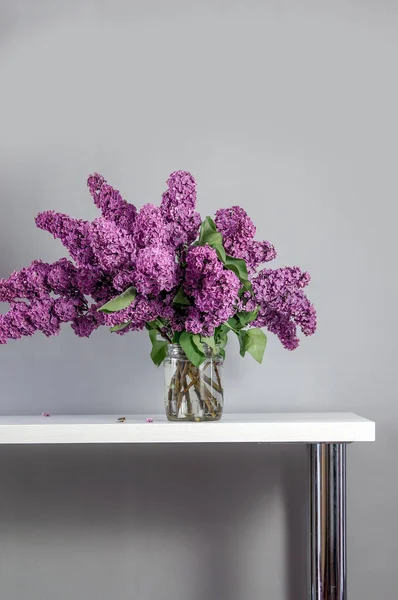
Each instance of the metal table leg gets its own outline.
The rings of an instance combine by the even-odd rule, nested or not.
[[[347,600],[346,579],[346,443],[333,444],[319,443],[310,445],[310,570],[311,600]]]

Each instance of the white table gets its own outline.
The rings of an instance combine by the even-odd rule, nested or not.
[[[167,422],[165,416],[153,416],[153,422],[147,422],[147,416],[126,415],[126,422],[118,422],[119,415],[57,416],[0,416],[0,444],[45,444],[160,443],[305,443],[309,446],[310,502],[309,534],[310,552],[310,600],[346,600],[346,443],[375,440],[375,423],[351,413],[291,413],[278,414],[225,415],[220,422],[201,423]]]

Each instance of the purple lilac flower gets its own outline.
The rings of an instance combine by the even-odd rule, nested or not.
[[[86,267],[84,268],[80,268],[76,276],[78,288],[82,294],[90,296],[97,302],[103,304],[117,294],[112,284],[112,278],[108,275],[99,267]]]
[[[48,337],[59,334],[60,330],[60,320],[54,310],[55,300],[49,296],[31,300],[29,308],[29,317],[34,327]]]
[[[187,294],[193,297],[195,306],[189,309],[185,326],[187,330],[193,333],[203,333],[207,335],[212,335],[215,327],[226,321],[234,314],[239,290],[241,285],[237,276],[231,271],[224,269],[223,265],[217,256],[216,251],[208,246],[199,246],[191,248],[188,252],[184,288]]]
[[[278,336],[286,348],[293,349],[298,346],[297,327],[307,336],[316,330],[316,312],[302,290],[309,283],[309,275],[296,267],[272,270],[267,268],[254,276],[259,265],[275,258],[275,248],[268,242],[254,241],[255,227],[245,211],[237,206],[217,211],[216,226],[222,234],[225,248],[228,254],[246,261],[253,285],[253,297],[249,291],[239,298],[240,281],[232,271],[226,269],[214,249],[208,246],[190,246],[199,233],[200,217],[195,211],[197,183],[188,172],[178,171],[171,174],[159,208],[147,203],[139,212],[97,173],[89,177],[88,186],[96,204],[101,210],[102,216],[91,223],[51,211],[40,213],[36,219],[37,226],[60,239],[77,264],[63,258],[52,264],[36,261],[0,282],[0,301],[10,302],[9,312],[0,315],[0,344],[40,331],[48,336],[59,334],[61,323],[70,322],[77,336],[87,337],[101,325],[130,324],[118,334],[143,328],[145,324],[159,317],[168,322],[163,333],[183,330],[210,336],[217,326],[227,321],[238,310],[249,311],[259,306],[259,311],[254,326],[263,326]],[[104,314],[97,309],[131,285],[137,288],[137,297],[129,307],[116,313]],[[174,306],[173,300],[181,282],[193,305],[184,309]],[[89,306],[90,296],[94,302]]]
[[[157,299],[150,299],[143,295],[137,295],[137,296],[133,303],[128,307],[116,313],[106,314],[104,316],[105,323],[109,326],[114,326],[122,323],[131,322],[129,326],[122,330],[115,332],[121,335],[133,330],[139,330],[143,329],[146,323],[151,321],[160,316],[162,309],[162,303]]]
[[[55,315],[59,318],[60,322],[70,322],[74,320],[77,316],[83,312],[85,306],[82,301],[77,298],[59,298],[54,301],[54,307],[53,307]]]
[[[100,175],[96,173],[89,176],[87,183],[91,194],[97,207],[101,209],[102,215],[106,219],[114,222],[120,227],[132,233],[136,214],[136,207],[123,199],[119,191],[114,189],[111,185],[108,185],[105,179]]]
[[[219,319],[223,322],[227,321],[232,315],[234,311],[234,306],[236,302],[241,284],[237,276],[231,270],[224,270],[214,274],[210,274],[202,280],[202,285],[194,292],[195,304],[200,311],[210,313],[217,314]]]
[[[37,329],[31,321],[29,314],[29,306],[24,302],[17,302],[11,301],[9,311],[5,314],[0,314],[0,344],[5,344],[10,339],[19,339],[25,336],[30,336],[34,334]]]
[[[247,214],[246,211],[238,206],[234,206],[227,209],[220,209],[216,212],[215,221],[218,231],[223,235],[223,244],[227,253],[233,257],[242,258],[245,256],[249,245],[256,233],[256,229],[252,221]]]
[[[170,236],[170,243],[176,248],[184,244],[190,244],[195,240],[199,232],[201,220],[200,214],[195,212],[196,200],[196,182],[192,175],[185,171],[176,171],[171,174],[167,182],[168,190],[162,194],[161,211],[166,222],[169,226]]]
[[[105,219],[101,217],[94,220],[91,224],[89,232],[89,239],[96,261],[103,270],[109,273],[116,273],[121,269],[131,266],[133,263],[135,255],[135,248],[133,244],[131,236],[113,222]]]
[[[249,271],[253,273],[260,264],[273,260],[276,256],[276,252],[274,246],[270,243],[266,241],[260,242],[253,239],[256,232],[256,228],[244,209],[234,205],[231,209],[219,209],[216,214],[215,221],[218,231],[222,232],[223,240],[223,244],[228,255],[245,260]]]
[[[189,295],[194,294],[201,284],[203,278],[211,274],[215,274],[220,273],[223,269],[223,265],[218,258],[215,250],[206,244],[205,246],[197,246],[191,247],[188,251],[186,259],[186,269],[184,287],[185,292]]]
[[[120,291],[124,291],[129,287],[133,286],[135,279],[135,272],[131,270],[126,271],[122,271],[117,274],[113,279],[113,285],[116,290]]]
[[[274,246],[269,242],[265,241],[261,242],[257,241],[252,241],[248,246],[246,251],[242,257],[246,262],[249,272],[254,273],[259,266],[263,263],[268,262],[276,258],[276,252]]]
[[[142,207],[137,215],[135,222],[133,239],[138,248],[143,248],[155,245],[166,245],[169,240],[169,232],[166,224],[161,212],[160,208],[151,204],[147,204]]]
[[[95,264],[95,258],[89,241],[90,225],[88,221],[78,219],[74,219],[64,214],[51,211],[40,212],[35,221],[38,228],[45,230],[52,234],[54,238],[59,239],[79,265],[86,266]]]
[[[106,324],[105,323],[105,315],[97,309],[101,306],[101,302],[97,304],[92,304],[86,314],[80,315],[75,318],[72,324],[72,328],[77,336],[82,337],[90,337],[91,334],[102,325]]]
[[[49,290],[49,286],[47,281],[50,265],[39,260],[35,260],[27,267],[25,267],[19,271],[15,271],[10,275],[8,279],[4,279],[0,280],[0,301],[5,302],[10,302],[18,298],[34,298],[43,294],[47,294]]]
[[[145,294],[152,294],[156,295],[163,291],[170,291],[178,284],[180,277],[180,270],[176,261],[175,254],[168,246],[149,246],[149,247],[139,250],[137,255],[135,279],[135,286],[138,292]]]
[[[51,265],[49,265],[47,276],[47,283],[50,289],[56,294],[68,296],[78,293],[78,287],[77,278],[78,270],[67,258],[62,258]]]
[[[290,350],[296,348],[299,342],[296,333],[296,324],[305,335],[312,335],[316,329],[316,311],[302,290],[311,281],[308,272],[303,272],[297,267],[286,267],[275,270],[264,269],[253,279],[253,289],[256,300],[260,308],[258,316],[253,325],[267,328],[278,335],[283,345]]]
[[[263,308],[257,320],[253,322],[253,326],[265,327],[272,333],[274,333],[279,339],[284,347],[289,350],[293,350],[297,348],[299,344],[299,339],[297,336],[295,323],[290,319],[289,315],[271,309]]]

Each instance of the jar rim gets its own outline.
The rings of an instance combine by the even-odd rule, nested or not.
[[[182,344],[172,342],[168,344],[168,357],[175,357],[188,358],[186,354],[181,345]],[[223,358],[219,353],[215,353],[211,347],[203,341],[203,347],[207,358],[217,359],[223,362]]]

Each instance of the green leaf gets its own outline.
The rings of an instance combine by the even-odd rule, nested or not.
[[[222,233],[218,232],[215,224],[211,217],[207,216],[203,221],[200,228],[199,245],[203,245],[208,244],[212,246],[219,244],[222,245]]]
[[[242,282],[242,286],[244,290],[245,291],[249,291],[253,296],[253,290],[251,282],[249,280]]]
[[[115,332],[120,331],[126,328],[132,322],[130,321],[124,323],[118,324],[110,328],[110,332]]]
[[[237,312],[235,316],[238,318],[241,328],[245,327],[251,322],[256,319],[256,318],[258,314],[258,307],[252,311],[248,312],[241,311],[243,312]]]
[[[225,352],[224,348],[220,348],[219,351],[220,356],[225,360],[226,353]]]
[[[158,332],[157,331],[155,328],[152,328],[148,331],[150,339],[152,343],[153,344],[157,339]]]
[[[239,319],[235,316],[229,319],[225,325],[234,331],[238,328],[239,328],[240,324]]]
[[[181,332],[177,331],[175,331],[173,336],[172,343],[174,344],[178,344],[180,340]]]
[[[121,294],[112,299],[108,302],[99,308],[97,310],[106,313],[110,313],[117,312],[126,308],[133,302],[135,298],[137,293],[134,287],[132,286],[128,288]]]
[[[191,361],[193,365],[197,367],[204,361],[205,357],[204,353],[200,352],[194,343],[192,339],[193,338],[193,334],[186,331],[182,331],[180,338],[180,344],[185,353],[190,361]]]
[[[205,354],[202,341],[201,340],[201,336],[198,334],[192,334],[192,341],[197,350],[202,354]]]
[[[218,258],[224,263],[226,259],[226,255],[225,250],[223,245],[222,234],[218,232],[215,224],[211,217],[207,216],[201,224],[199,241],[199,245],[203,245],[207,244],[216,250]]]
[[[221,262],[225,263],[226,259],[226,253],[222,243],[215,243],[211,245],[216,251],[218,257]]]
[[[236,332],[239,341],[240,351],[240,356],[244,357],[246,352],[246,336],[247,332],[243,330],[238,332]]]
[[[214,231],[217,231],[217,228],[215,223],[213,219],[209,216],[206,217],[206,218],[209,225]]]
[[[201,342],[207,344],[213,351],[215,354],[217,351],[217,349],[215,340],[214,336],[209,337],[205,337],[201,336]]]
[[[153,344],[152,349],[150,354],[151,358],[156,366],[160,366],[166,357],[168,353],[168,344],[166,341],[156,340]]]
[[[257,362],[261,364],[266,346],[267,338],[264,332],[259,328],[253,328],[246,331],[239,331],[240,351],[241,355],[244,356],[245,352],[248,352]]]
[[[152,360],[156,366],[160,366],[167,355],[168,351],[168,343],[165,341],[157,339],[158,332],[154,329],[149,329],[148,333],[152,344],[152,349],[150,355]]]
[[[226,334],[225,336],[220,337],[219,341],[217,343],[217,348],[218,350],[222,349],[226,346],[228,342],[228,338]]]
[[[182,285],[178,290],[173,300],[173,304],[179,305],[182,306],[187,306],[191,304],[190,300],[189,299],[186,295],[182,287]]]
[[[243,259],[234,258],[226,255],[225,267],[228,269],[233,271],[238,277],[242,283],[248,282],[248,275],[246,263]]]

